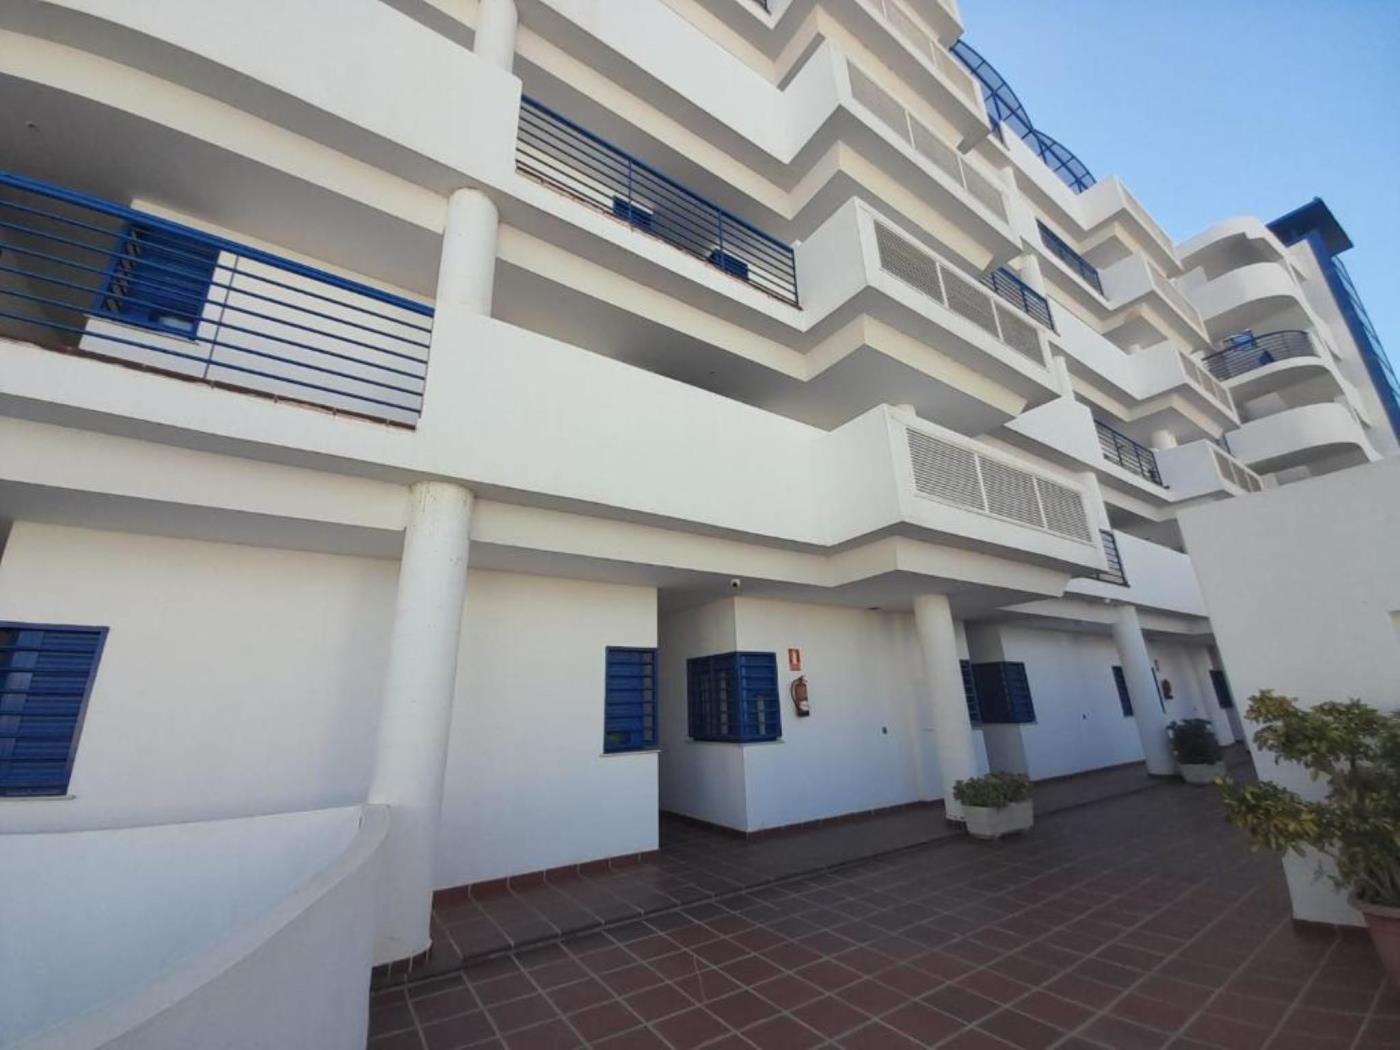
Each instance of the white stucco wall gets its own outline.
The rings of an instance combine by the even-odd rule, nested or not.
[[[838,606],[742,597],[666,613],[661,625],[662,710],[661,801],[664,809],[736,829],[752,831],[918,801],[921,740],[915,711],[926,682],[921,653],[911,613],[874,611]],[[774,652],[777,658],[782,726],[781,741],[749,744],[695,742],[688,739],[685,663],[688,658],[736,650]],[[797,718],[788,695],[789,684],[800,674],[807,677],[812,715]],[[932,747],[922,757],[930,784],[940,782]],[[801,650],[802,671],[788,669],[787,649]],[[979,735],[976,742],[979,764],[986,768]]]
[[[655,753],[603,754],[604,666],[607,645],[649,647],[657,645],[655,589],[475,570],[469,574],[439,840],[437,885],[442,888],[657,848],[657,759]]]
[[[319,808],[363,802],[370,774],[396,572],[396,562],[18,522],[0,559],[0,619],[106,626],[110,629],[87,710],[70,787],[72,798],[63,800],[0,800],[0,831],[111,827]]]
[[[1122,715],[1111,668],[1120,662],[1111,638],[1071,632],[1008,627],[1000,630],[1005,660],[1025,662],[1037,718],[1036,723],[1021,727],[1028,774],[1034,779],[1044,779],[1139,760],[1142,756],[1134,719]]]
[[[0,845],[0,980],[0,1046],[38,1034],[143,989],[190,958],[250,924],[298,885],[328,865],[350,842],[360,825],[360,807],[216,821],[90,831],[9,835]],[[199,1045],[212,1045],[213,1032],[194,1029]]]
[[[1210,612],[1218,646],[1238,704],[1243,708],[1252,694],[1268,687],[1308,704],[1357,697],[1386,710],[1400,709],[1400,563],[1394,539],[1400,534],[1400,460],[1390,459],[1230,501],[1195,508],[1182,514],[1182,530]],[[1360,919],[1308,860],[1291,858],[1285,862],[1296,917],[1321,921],[1356,922]],[[1275,766],[1271,756],[1255,754],[1258,772],[1303,792],[1320,790],[1295,769]]]
[[[783,735],[781,742],[744,749],[748,830],[757,830],[915,801],[919,797],[915,750],[919,739],[913,713],[924,678],[912,615],[742,597],[736,603],[738,649],[776,652]],[[799,675],[806,675],[812,714],[797,718],[788,695],[788,686]],[[788,648],[801,650],[802,671],[788,670]],[[930,783],[938,783],[937,763],[930,767]]]

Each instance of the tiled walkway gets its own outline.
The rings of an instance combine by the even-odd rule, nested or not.
[[[456,970],[464,960],[547,941],[768,883],[961,834],[946,825],[941,806],[932,805],[750,841],[663,817],[660,854],[643,864],[554,883],[533,885],[437,907],[433,922],[434,955],[426,971],[418,970],[413,978]],[[1037,784],[1036,811],[1041,815],[1158,786],[1138,764]],[[1234,759],[1248,763],[1247,752],[1236,748]]]
[[[470,966],[462,973],[376,994],[371,1011],[372,1050],[446,1050],[453,1047],[780,1048],[831,1046],[884,1050],[934,1045],[955,1050],[1220,1048],[1336,1050],[1400,1047],[1400,994],[1387,988],[1365,935],[1294,927],[1276,859],[1249,853],[1239,833],[1225,825],[1213,790],[1165,786],[1042,819],[1030,835],[993,844],[956,840],[834,869]]]

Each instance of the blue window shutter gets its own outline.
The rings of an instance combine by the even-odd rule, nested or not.
[[[657,747],[656,648],[608,647],[605,654],[604,753],[642,750]]]
[[[218,247],[199,238],[160,228],[130,222],[123,228],[108,269],[104,291],[99,298],[96,312],[127,323],[189,337],[195,334],[211,285],[219,251]]]
[[[976,694],[983,724],[1026,724],[1037,721],[1024,662],[987,662],[972,664]]]
[[[106,628],[0,622],[0,796],[49,796],[66,794],[86,707],[106,635]]]
[[[776,654],[771,652],[733,652],[689,659],[687,663],[688,717],[690,736],[696,740],[746,742],[780,739],[781,734],[781,710],[779,705]]]
[[[1122,666],[1114,665],[1112,670],[1123,716],[1130,717],[1134,714],[1124,672]]]
[[[1211,681],[1220,707],[1227,710],[1235,706],[1230,688],[1224,672],[1216,669],[1210,669],[1210,675]]]
[[[960,660],[960,665],[966,702],[970,721],[974,725],[980,725],[982,720],[971,660]]]

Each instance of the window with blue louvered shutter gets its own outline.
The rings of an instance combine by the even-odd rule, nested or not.
[[[59,796],[66,795],[85,710],[106,635],[106,628],[0,622],[0,796]]]
[[[607,647],[605,656],[604,751],[610,753],[651,749],[657,746],[656,648]]]
[[[989,662],[973,664],[973,675],[982,724],[1023,724],[1036,722],[1036,717],[1025,664],[1020,662]]]
[[[193,336],[208,297],[219,252],[218,247],[197,238],[157,227],[128,223],[123,229],[106,276],[106,284],[97,306],[97,312],[126,323],[185,336]]]
[[[1128,718],[1134,714],[1124,672],[1122,666],[1114,665],[1112,671],[1123,715]]]
[[[960,660],[960,668],[962,676],[966,703],[971,724],[975,726],[981,724],[981,716],[971,660]]]
[[[1214,690],[1220,707],[1225,710],[1232,709],[1234,705],[1232,694],[1224,672],[1217,669],[1211,669],[1209,673]]]
[[[687,663],[687,695],[689,732],[692,739],[705,741],[750,742],[780,739],[781,717],[779,704],[776,654],[771,652],[733,652],[689,659]]]

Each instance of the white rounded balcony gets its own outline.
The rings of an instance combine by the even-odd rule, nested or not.
[[[1265,261],[1252,263],[1226,272],[1196,288],[1190,296],[1212,338],[1256,327],[1285,311],[1309,311],[1308,306],[1286,263]]]
[[[1260,397],[1311,383],[1315,384],[1316,400],[1330,401],[1347,393],[1325,350],[1319,351],[1318,344],[1308,332],[1299,329],[1236,336],[1223,348],[1200,360],[1213,377],[1225,384],[1237,404],[1245,404]]]
[[[1267,474],[1299,467],[1319,468],[1324,472],[1376,460],[1378,456],[1356,418],[1342,403],[1326,403],[1298,406],[1245,424],[1227,436],[1229,448],[1233,455],[1258,473]]]

